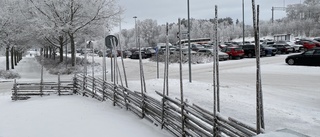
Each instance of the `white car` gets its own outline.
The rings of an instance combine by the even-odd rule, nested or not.
[[[198,49],[198,54],[203,55],[213,56],[214,52],[213,53],[213,49],[200,49],[199,51]],[[229,55],[226,53],[222,52],[219,50],[218,51],[219,60],[221,61],[224,60],[228,60],[229,59]]]
[[[294,43],[295,42],[289,41],[285,42],[293,48],[293,52],[298,52],[303,51],[304,48],[303,45],[299,45]]]

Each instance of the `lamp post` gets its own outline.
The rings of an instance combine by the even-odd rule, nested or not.
[[[137,16],[132,17],[134,18],[135,22],[135,39],[136,49],[137,47],[137,31],[136,26],[137,28],[136,22]]]
[[[242,28],[243,30],[242,31],[243,35],[242,33],[243,37],[243,41],[242,43],[244,46],[245,38],[245,30],[244,17],[244,0],[242,0]]]
[[[187,0],[187,5],[188,19],[188,56],[189,60],[188,58],[189,62],[189,81],[191,84],[192,80],[191,65],[191,51],[190,36],[190,7],[189,0]]]

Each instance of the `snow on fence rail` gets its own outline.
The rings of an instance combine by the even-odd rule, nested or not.
[[[81,95],[95,98],[101,101],[108,99],[112,101],[114,106],[118,106],[131,111],[140,117],[145,118],[156,125],[167,130],[175,136],[209,137],[223,136],[238,137],[244,137],[255,136],[257,132],[255,128],[233,118],[225,117],[218,113],[215,118],[212,112],[206,110],[195,104],[189,105],[191,104],[185,103],[181,104],[178,99],[174,99],[159,92],[155,91],[158,95],[162,97],[161,101],[140,92],[132,91],[125,87],[104,81],[100,78],[96,78],[77,73],[74,77],[74,92]],[[182,109],[184,113],[180,113]]]

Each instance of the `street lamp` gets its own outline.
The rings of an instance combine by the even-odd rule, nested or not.
[[[189,0],[187,0],[187,5],[188,19],[188,51],[189,65],[189,81],[191,84],[192,80],[192,75],[191,71],[192,73],[191,68],[191,50],[190,35],[190,7]]]
[[[134,18],[135,22],[135,39],[136,49],[137,47],[137,31],[136,26],[137,28],[136,22],[137,16],[132,17]]]
[[[243,39],[242,45],[243,44],[244,46],[245,38],[245,30],[244,17],[244,0],[242,0],[242,28],[243,30],[242,31],[243,35],[242,33]]]

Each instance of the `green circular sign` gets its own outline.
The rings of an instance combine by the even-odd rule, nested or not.
[[[118,44],[118,40],[116,36],[112,35],[108,35],[105,39],[105,44],[107,48],[112,49],[113,47],[111,46],[117,46]]]

